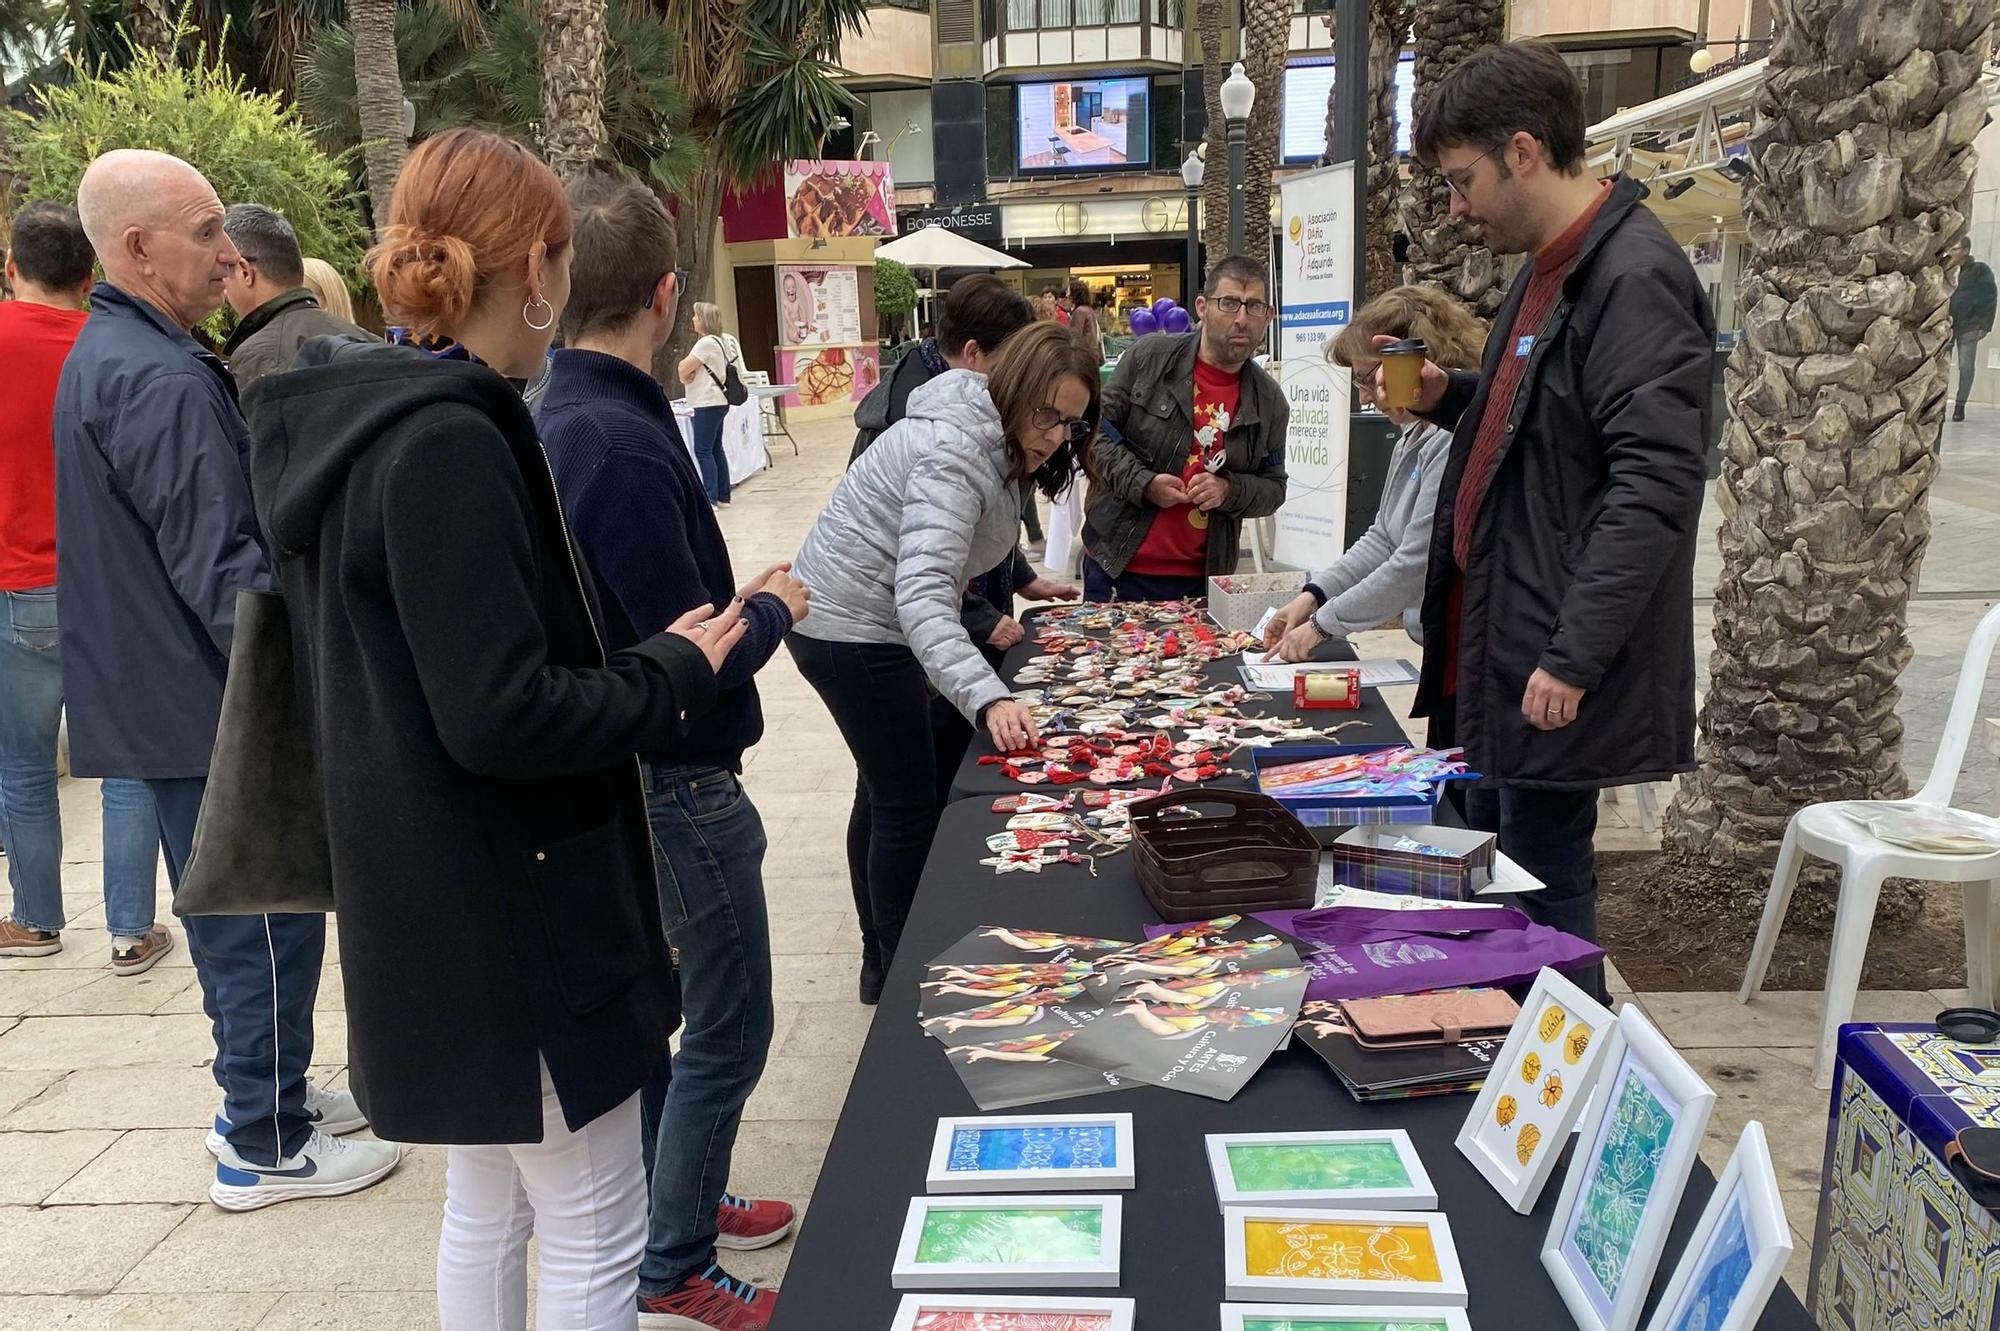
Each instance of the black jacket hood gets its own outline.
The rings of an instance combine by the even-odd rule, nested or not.
[[[493,370],[468,361],[437,358],[417,349],[325,336],[304,344],[293,372],[269,376],[246,391],[241,404],[253,439],[252,480],[258,519],[274,548],[286,555],[302,554],[315,546],[327,506],[345,487],[355,459],[411,418],[433,410],[469,409],[487,417],[511,438],[533,437],[533,424],[517,388]]]

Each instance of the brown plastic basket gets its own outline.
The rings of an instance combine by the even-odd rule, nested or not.
[[[1135,871],[1144,895],[1165,921],[1179,923],[1256,910],[1303,909],[1315,900],[1319,847],[1307,828],[1275,799],[1249,791],[1204,789],[1154,797],[1131,805]]]

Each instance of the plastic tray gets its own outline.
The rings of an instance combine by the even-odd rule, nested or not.
[[[1135,872],[1148,901],[1168,922],[1186,922],[1228,913],[1310,907],[1316,892],[1319,846],[1302,824],[1276,800],[1246,791],[1207,789],[1152,797],[1131,807]],[[1175,810],[1190,810],[1193,816],[1175,816]]]

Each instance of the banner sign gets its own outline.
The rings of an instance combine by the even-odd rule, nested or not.
[[[784,172],[784,200],[788,238],[843,237],[888,237],[897,234],[894,192],[889,163],[872,161],[799,160],[787,162]]]
[[[1282,179],[1281,189],[1283,303],[1278,328],[1279,379],[1291,411],[1286,447],[1289,497],[1276,516],[1275,560],[1284,565],[1311,570],[1326,568],[1343,552],[1351,396],[1350,371],[1327,360],[1327,347],[1350,322],[1353,299],[1353,165],[1345,163]]]

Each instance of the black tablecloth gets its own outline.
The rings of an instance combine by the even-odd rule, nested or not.
[[[916,1005],[921,966],[979,924],[1002,924],[1133,939],[1154,919],[1133,878],[1129,853],[1101,861],[1098,879],[1071,865],[999,878],[977,865],[984,837],[1001,825],[987,798],[956,803],[946,813],[788,1269],[773,1331],[885,1331],[900,1299],[889,1277],[909,1201],[924,1194],[926,1169],[937,1118],[978,1113],[938,1045],[917,1026]],[[1453,1146],[1473,1098],[1459,1094],[1368,1105],[1355,1103],[1316,1055],[1299,1045],[1277,1054],[1230,1103],[1144,1085],[1041,1107],[1054,1112],[1131,1111],[1135,1116],[1136,1188],[1124,1195],[1122,1282],[1115,1293],[1136,1298],[1138,1331],[1211,1331],[1224,1298],[1222,1226],[1204,1149],[1203,1134],[1221,1131],[1288,1131],[1396,1126],[1409,1130],[1447,1213],[1468,1284],[1471,1322],[1481,1331],[1562,1331],[1573,1322],[1541,1265],[1539,1254],[1561,1186],[1561,1169],[1550,1179],[1532,1216],[1517,1216]],[[1661,1291],[1714,1185],[1710,1171],[1697,1163],[1654,1286]],[[1758,1324],[1760,1331],[1811,1331],[1811,1321],[1790,1289],[1781,1285]]]
[[[1402,744],[1407,736],[1376,688],[1362,691],[1362,705],[1357,709],[1295,709],[1287,696],[1267,702],[1248,702],[1242,708],[1246,715],[1299,717],[1303,725],[1328,726],[1353,721],[1366,723],[1342,730],[1334,741],[1343,744]],[[983,729],[977,731],[952,783],[951,800],[1032,790],[1046,794],[1059,789],[1045,784],[1029,786],[1008,779],[995,765],[980,766],[979,759],[998,752]],[[1240,655],[1206,663],[1202,671],[1216,689],[1242,683]],[[1007,651],[1000,674],[1010,687],[1028,659],[1044,651],[1031,639]],[[1328,640],[1316,652],[1313,659],[1331,662],[1356,659],[1350,644],[1341,640]],[[1248,778],[1224,776],[1206,784],[1247,789]],[[1247,771],[1250,750],[1244,749],[1231,761]],[[1031,620],[1026,624],[1031,635],[1035,630]]]

